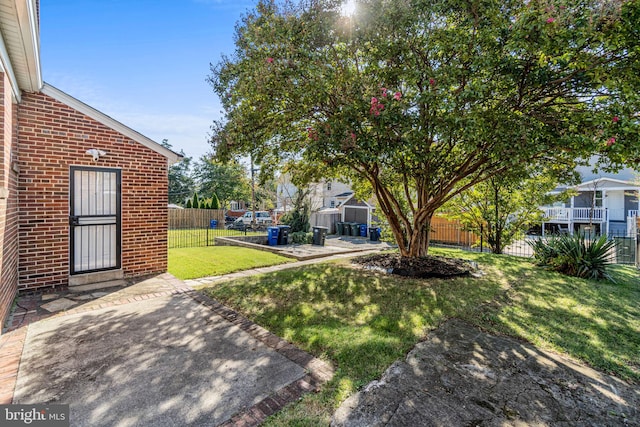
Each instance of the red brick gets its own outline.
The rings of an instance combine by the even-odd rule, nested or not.
[[[14,278],[8,281],[2,278],[2,283],[18,283],[18,289],[33,289],[68,285],[69,268],[68,219],[69,167],[73,165],[96,165],[85,153],[88,148],[98,148],[108,152],[96,166],[121,169],[122,176],[122,268],[126,278],[166,271],[167,262],[166,247],[167,217],[166,211],[167,183],[167,160],[160,154],[138,143],[132,143],[128,138],[61,103],[45,95],[37,93],[24,93],[17,114],[18,151],[21,176],[15,187],[20,189],[20,212],[15,211],[14,228],[15,241],[21,241],[13,262],[19,262],[19,281]],[[12,270],[3,268],[3,272]]]

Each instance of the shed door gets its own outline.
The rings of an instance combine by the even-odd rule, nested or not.
[[[121,193],[121,179],[120,170],[86,167],[71,167],[70,186],[70,242],[71,274],[85,273],[120,268],[121,264],[121,220],[120,215]]]

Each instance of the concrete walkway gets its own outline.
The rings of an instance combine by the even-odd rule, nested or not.
[[[332,427],[386,426],[391,427],[420,426],[640,426],[640,391],[638,387],[595,370],[562,356],[538,349],[532,345],[512,338],[492,335],[458,319],[450,319],[433,331],[410,351],[405,359],[394,362],[378,380],[372,382],[342,403],[332,418]]]
[[[0,337],[0,403],[67,403],[71,405],[71,426],[256,425],[306,392],[316,389],[334,375],[331,366],[302,351],[226,307],[196,292],[188,285],[168,274],[163,274],[108,293],[96,292],[83,295],[59,294],[48,302],[40,300],[38,306],[26,296],[19,304],[27,308],[27,315],[13,317],[14,329]],[[44,313],[41,305],[68,299],[66,310],[54,315]],[[290,268],[311,262],[285,264],[276,269]],[[275,269],[255,269],[242,275],[261,273]]]

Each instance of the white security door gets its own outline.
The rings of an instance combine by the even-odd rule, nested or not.
[[[120,245],[121,229],[120,213],[121,183],[120,170],[85,167],[71,167],[70,186],[70,228],[71,274],[85,273],[120,268],[121,264],[121,249]]]

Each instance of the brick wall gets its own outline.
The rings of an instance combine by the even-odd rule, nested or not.
[[[17,175],[12,168],[12,150],[15,154],[16,145],[15,130],[15,105],[12,101],[11,87],[7,77],[4,73],[0,73],[0,128],[2,132],[2,147],[0,151],[0,331],[17,290],[17,265],[18,261],[17,238]]]
[[[28,289],[69,284],[69,171],[71,165],[119,168],[122,172],[122,267],[125,277],[164,272],[167,267],[167,159],[160,154],[126,137],[46,95],[33,93],[24,95],[18,114],[19,161],[20,166],[19,195],[19,289]],[[108,152],[95,163],[85,151],[92,147]]]

